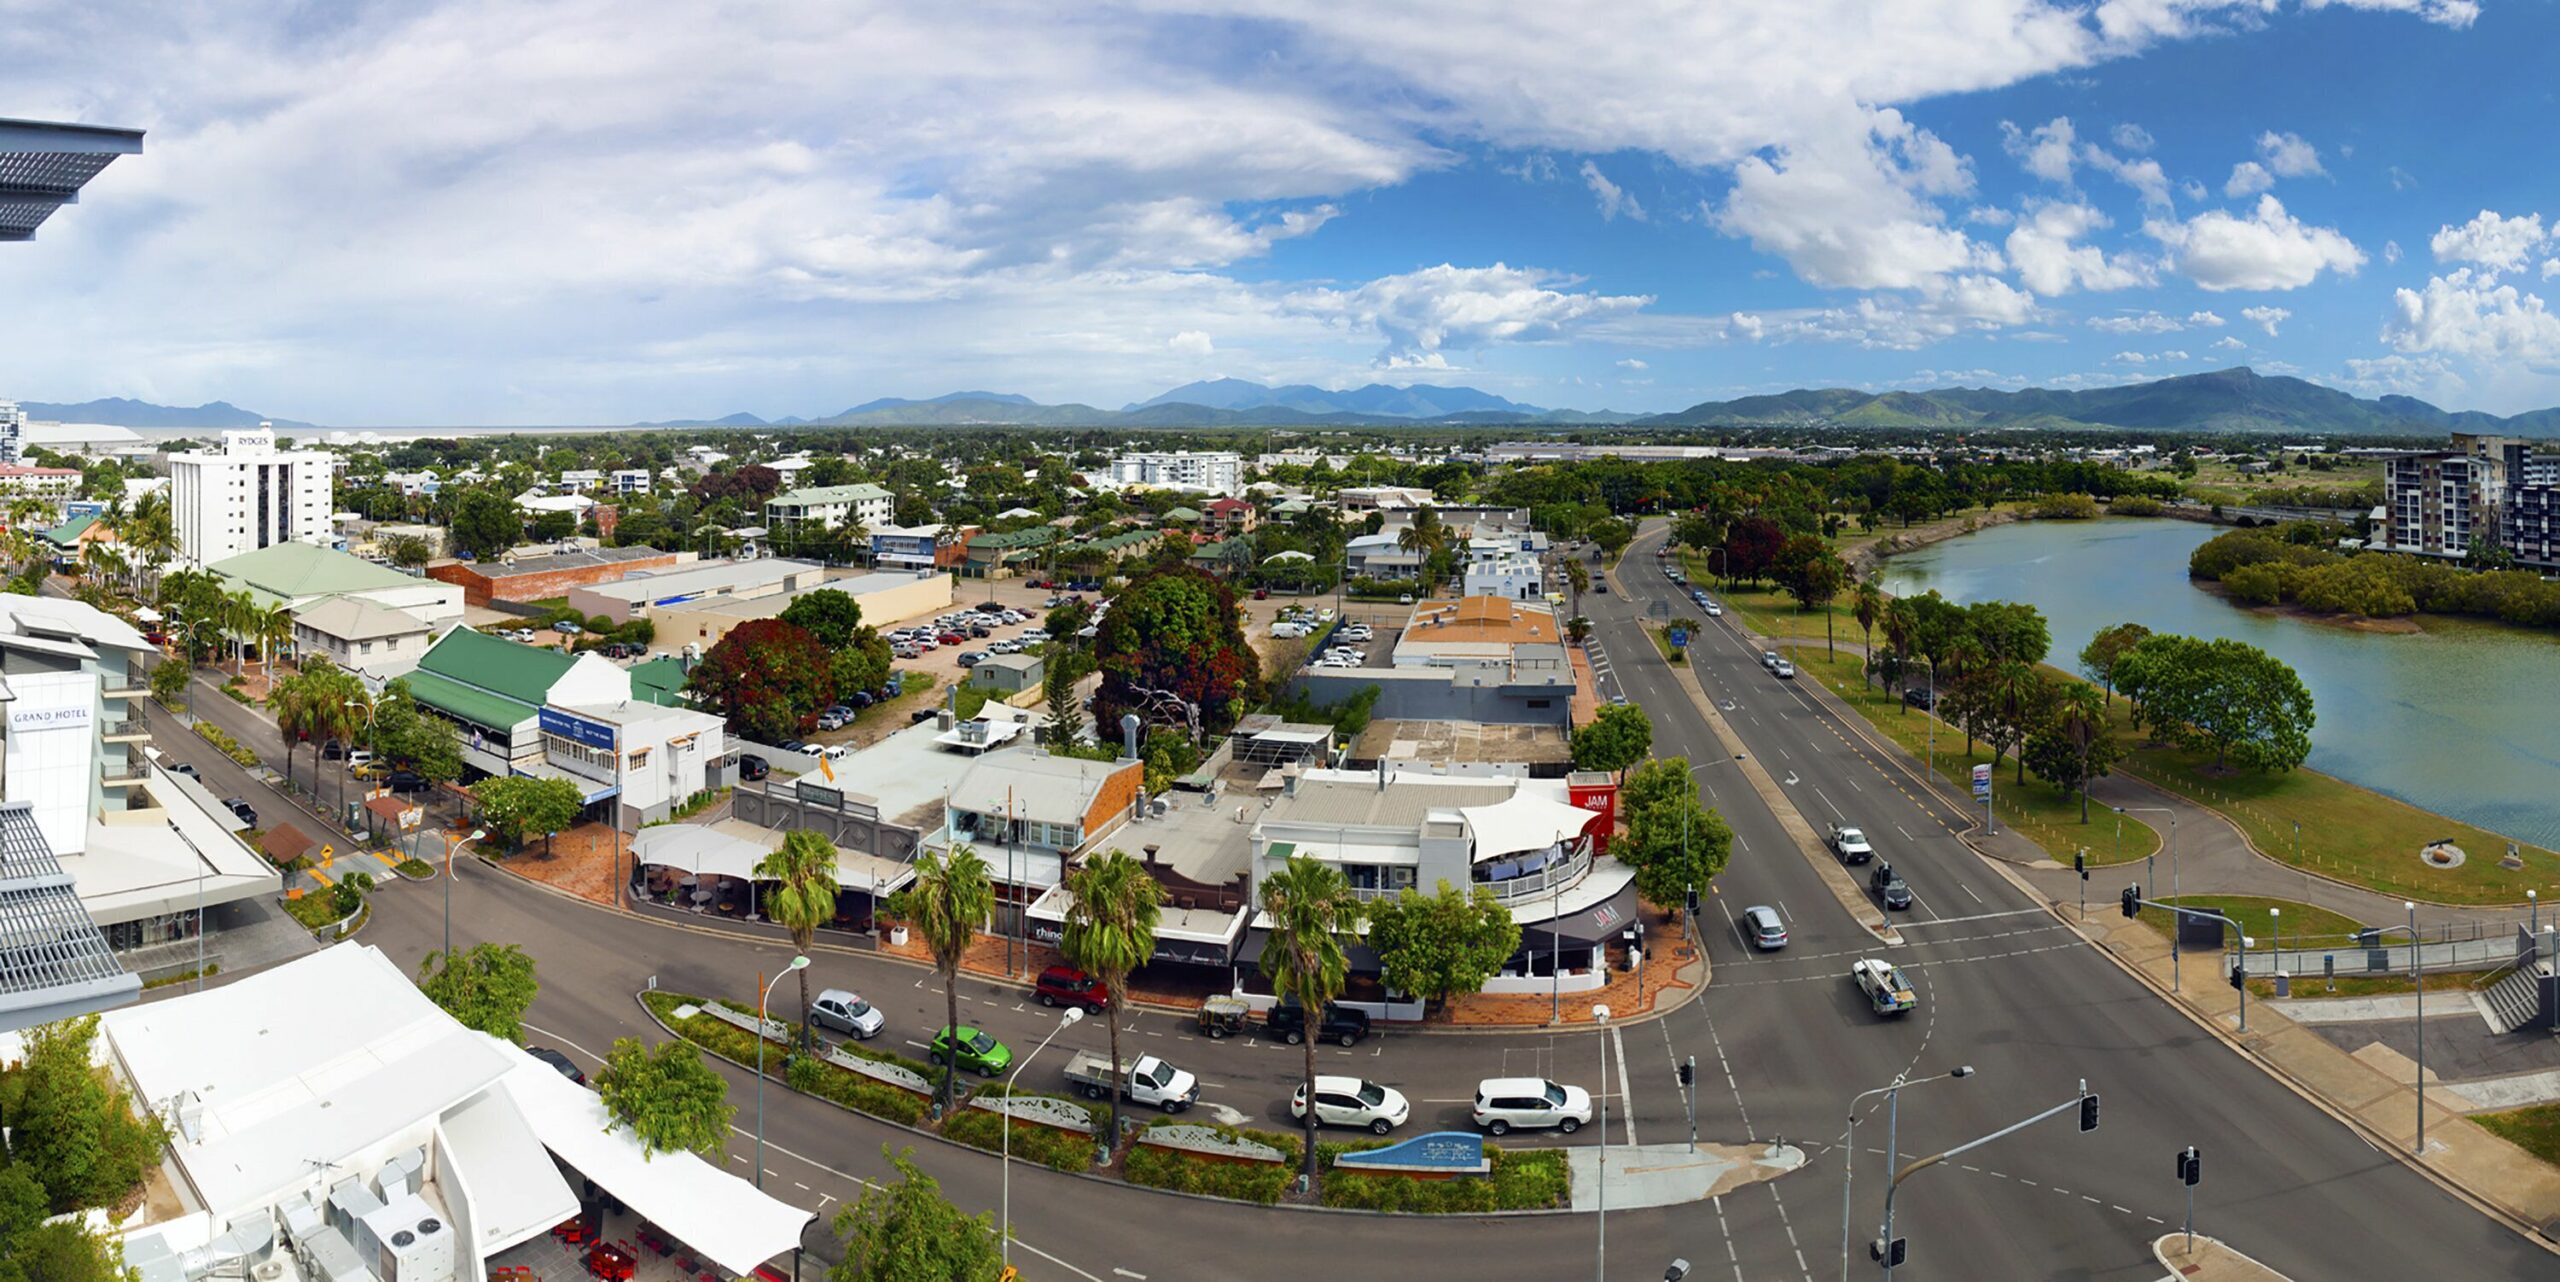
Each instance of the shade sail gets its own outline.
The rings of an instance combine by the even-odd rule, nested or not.
[[[1474,858],[1479,861],[1510,854],[1543,850],[1581,835],[1598,813],[1524,792],[1519,792],[1496,805],[1462,808],[1461,812],[1475,838]]]

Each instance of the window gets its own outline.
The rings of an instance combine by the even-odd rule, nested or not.
[[[651,749],[645,748],[639,748],[628,751],[628,766],[635,769],[645,766]]]

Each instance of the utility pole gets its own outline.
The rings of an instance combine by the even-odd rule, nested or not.
[[[2036,1123],[2076,1109],[2080,1116],[2079,1128],[2083,1133],[2097,1129],[2099,1117],[2099,1097],[2088,1090],[2086,1081],[2082,1078],[2078,1096],[1994,1132],[1940,1153],[1914,1161],[1896,1173],[1888,1189],[1881,1236],[1871,1244],[1871,1258],[1881,1263],[1884,1278],[1889,1282],[1894,1268],[1908,1258],[1904,1242],[1892,1237],[1894,1199],[1901,1183],[1923,1170],[2012,1134]]]

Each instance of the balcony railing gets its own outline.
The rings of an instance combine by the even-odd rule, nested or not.
[[[140,718],[129,718],[125,720],[105,723],[102,728],[102,736],[105,742],[130,742],[147,740],[152,736],[148,727]]]
[[[1594,856],[1586,848],[1570,858],[1549,865],[1537,871],[1500,881],[1475,881],[1471,888],[1489,888],[1497,902],[1510,906],[1548,897],[1577,882],[1589,871]],[[1489,866],[1479,864],[1479,871]]]

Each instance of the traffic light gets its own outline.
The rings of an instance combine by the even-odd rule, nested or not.
[[[2230,987],[2236,990],[2243,989],[2245,970],[2243,965],[2235,960],[2234,964],[2230,969],[2227,976]]]
[[[1699,912],[1700,906],[1699,894],[1695,886],[1691,884],[1686,891],[1686,906],[1689,913],[1694,916]]]
[[[2077,850],[2074,855],[2074,870],[2082,880],[2088,880],[2088,871],[2086,865],[2086,850]]]
[[[2178,1177],[2183,1184],[2189,1187],[2193,1187],[2200,1183],[2201,1166],[2200,1151],[2193,1146],[2189,1146],[2178,1155]]]
[[[1907,1262],[1907,1239],[1897,1238],[1888,1243],[1880,1239],[1870,1240],[1870,1258],[1889,1267],[1899,1267]]]
[[[2100,1096],[2094,1092],[2083,1096],[2080,1101],[2079,1129],[2083,1132],[2093,1131],[2099,1127]]]
[[[1683,1061],[1677,1067],[1678,1084],[1685,1089],[1693,1086],[1695,1073],[1694,1068],[1694,1057]]]
[[[2124,917],[2130,919],[2138,916],[2140,900],[2140,887],[2136,885],[2129,885],[2122,890],[2120,897],[2121,912]]]

